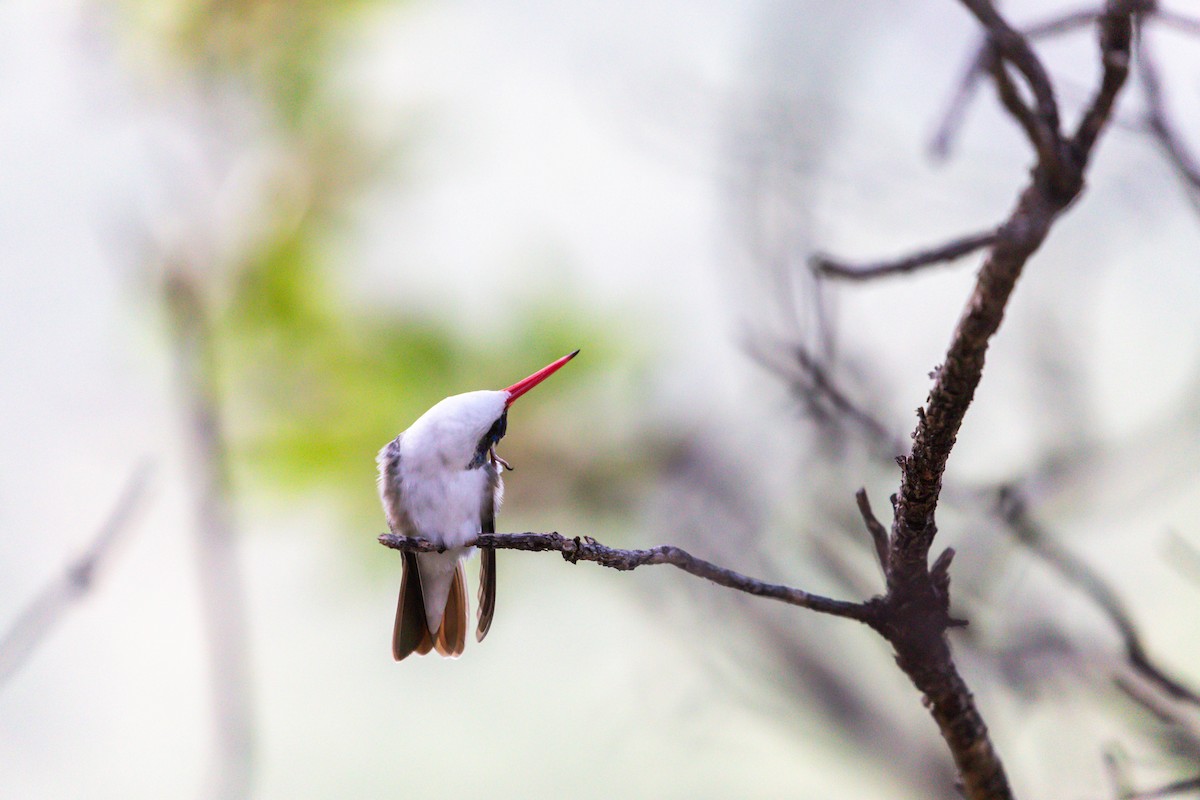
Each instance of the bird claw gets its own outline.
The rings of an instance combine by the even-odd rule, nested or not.
[[[508,471],[513,471],[514,468],[504,459],[498,455],[493,447],[490,452],[490,457],[493,463],[499,465]]]

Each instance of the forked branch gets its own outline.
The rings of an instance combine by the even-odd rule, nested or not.
[[[946,465],[983,374],[986,353],[1003,320],[1007,304],[1026,263],[1040,247],[1059,216],[1079,197],[1092,151],[1111,118],[1112,110],[1129,72],[1134,15],[1142,6],[1130,0],[1109,0],[1098,18],[1102,79],[1073,136],[1063,133],[1052,82],[1028,40],[1009,25],[989,0],[961,0],[987,32],[986,53],[975,62],[990,74],[1004,107],[1024,131],[1037,155],[1031,179],[1007,219],[996,229],[973,290],[959,320],[924,407],[919,410],[910,455],[900,458],[901,476],[887,552],[887,593],[882,600],[887,622],[881,632],[896,649],[897,662],[924,696],[959,769],[965,795],[973,800],[1006,800],[1013,796],[1002,765],[976,704],[954,661],[945,634],[955,623],[949,613],[949,550],[930,569],[929,552],[937,532],[936,516]],[[1017,77],[1033,100],[1027,102]]]

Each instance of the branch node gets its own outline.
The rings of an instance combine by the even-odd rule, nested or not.
[[[579,557],[579,552],[581,545],[580,537],[577,536],[572,539],[565,539],[562,550],[562,555],[565,560],[572,564],[577,564]]]

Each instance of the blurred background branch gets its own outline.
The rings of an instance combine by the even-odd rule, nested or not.
[[[206,796],[230,800],[252,796],[256,745],[245,586],[232,504],[226,439],[216,386],[216,364],[210,324],[199,293],[184,267],[168,263],[164,277],[164,299],[169,318],[178,386],[185,423],[189,432],[194,491],[196,574],[199,583],[203,624],[207,636],[211,689],[211,707],[215,724],[214,758]]]
[[[121,544],[132,532],[140,509],[144,505],[147,486],[152,474],[151,465],[147,462],[137,467],[131,475],[109,515],[86,550],[56,578],[46,585],[18,615],[0,640],[0,691],[7,684],[12,675],[20,669],[43,640],[58,624],[66,612],[96,589],[101,574],[118,552]]]

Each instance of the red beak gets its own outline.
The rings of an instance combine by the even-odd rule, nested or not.
[[[577,355],[581,351],[577,350],[557,360],[504,390],[507,394],[506,408],[510,406],[514,401],[554,373]]]

